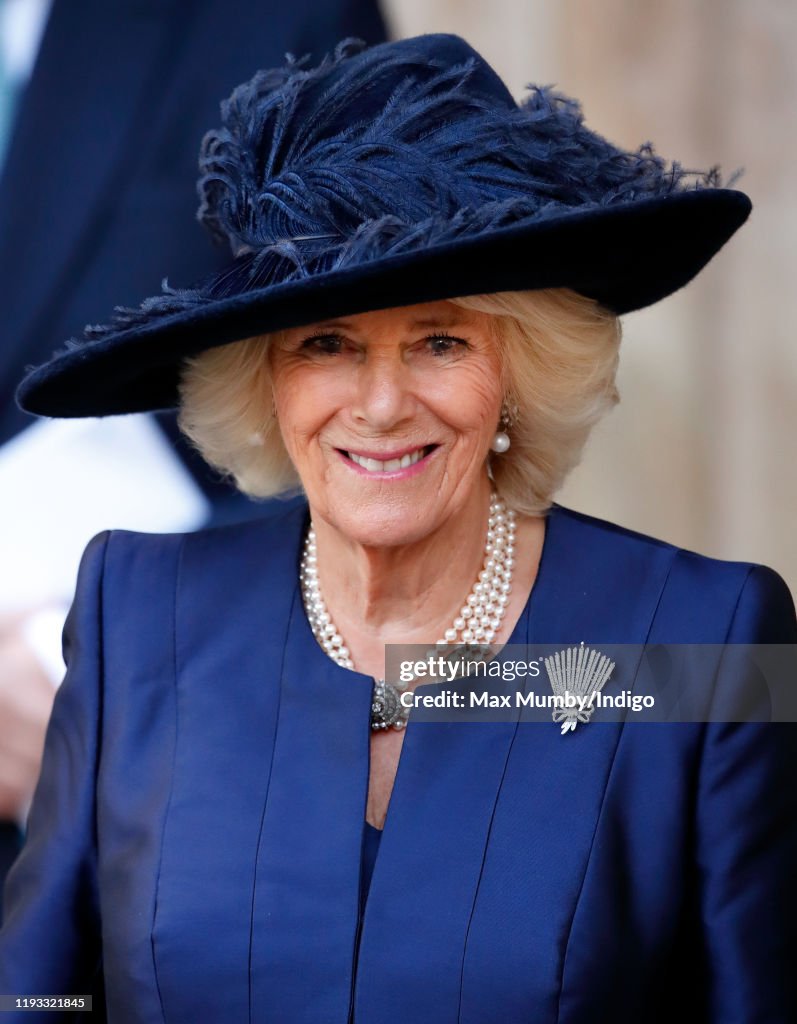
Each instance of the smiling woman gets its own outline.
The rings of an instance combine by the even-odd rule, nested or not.
[[[606,696],[642,697],[648,681],[637,653],[644,644],[783,644],[789,682],[797,676],[795,608],[782,580],[767,567],[712,560],[556,505],[553,498],[598,419],[615,404],[620,316],[684,286],[745,220],[750,202],[711,174],[693,179],[646,148],[625,153],[585,128],[577,104],[541,88],[519,108],[491,67],[458,37],[428,36],[366,50],[351,41],[314,69],[292,60],[237,89],[202,146],[201,219],[233,248],[229,268],[197,289],[169,291],[127,311],[26,378],[19,396],[34,411],[68,415],[128,412],[180,403],[180,423],[207,460],[264,503],[261,521],[184,535],[100,534],[85,552],[65,639],[69,669],[55,705],[26,846],[8,883],[0,950],[0,992],[103,993],[111,1022],[335,1024],[662,1024],[796,1021],[797,737],[793,723],[723,718],[635,725],[596,709],[560,728],[557,720],[425,721],[409,710],[418,681],[386,677],[386,644],[418,644],[439,657],[475,643],[563,649],[558,666],[577,643],[622,647]],[[721,656],[710,673],[718,705],[748,709],[745,671]]]

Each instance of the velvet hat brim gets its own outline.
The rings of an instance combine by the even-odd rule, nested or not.
[[[34,414],[63,417],[111,415],[176,407],[181,361],[207,349],[273,331],[364,312],[481,293],[565,287],[592,298],[619,315],[647,306],[688,284],[748,217],[752,205],[744,193],[723,187],[673,188],[662,171],[661,182],[646,194],[632,178],[626,192],[572,201],[561,181],[544,182],[542,215],[528,215],[530,187],[515,205],[525,211],[516,223],[494,221],[471,232],[465,216],[462,227],[397,252],[388,246],[350,262],[307,270],[287,280],[270,280],[262,287],[251,272],[254,244],[242,233],[240,208],[231,216],[230,192],[236,200],[245,192],[240,180],[230,181],[228,153],[221,173],[216,139],[209,156],[212,210],[205,219],[226,232],[239,255],[223,273],[186,292],[170,291],[172,306],[159,297],[108,327],[97,328],[28,374],[16,392],[20,407]],[[373,48],[365,54],[392,53],[414,41],[435,55],[456,43],[485,77],[477,92],[481,117],[485,93],[496,89],[494,101],[509,118],[519,113],[495,74],[461,39],[433,36]],[[519,160],[514,153],[498,171],[496,153],[489,153],[489,164],[475,172],[472,155],[463,178],[468,189],[471,175],[479,188],[491,187],[502,201]],[[282,181],[280,199],[253,221],[257,237],[286,235]],[[286,230],[295,238],[321,238],[317,210],[308,222],[291,220]],[[445,102],[462,104],[462,53],[458,53],[459,92],[450,91]],[[344,60],[331,68],[343,67],[349,77],[337,86],[363,87]],[[581,121],[570,108],[564,152]],[[638,156],[611,149],[608,164],[626,162]],[[258,102],[279,91],[261,82]],[[479,196],[467,195],[463,210],[478,209]],[[583,128],[588,144],[611,145]],[[281,221],[263,227],[277,204]],[[251,196],[246,194],[239,207],[251,211]],[[588,168],[578,168],[588,186],[590,181]],[[308,199],[296,203],[303,216]],[[327,204],[322,231],[331,217]],[[550,201],[550,195],[564,196],[567,201]],[[240,121],[243,103],[233,109]],[[298,190],[294,171],[290,191]]]

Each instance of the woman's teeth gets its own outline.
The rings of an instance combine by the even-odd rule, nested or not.
[[[412,466],[423,458],[425,449],[421,448],[400,458],[383,461],[360,456],[352,452],[347,453],[350,459],[358,465],[370,472],[391,472]]]

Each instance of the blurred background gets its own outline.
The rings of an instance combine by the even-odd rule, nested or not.
[[[621,403],[594,432],[580,465],[556,500],[563,504],[716,557],[762,562],[777,568],[797,594],[797,197],[794,182],[797,155],[797,7],[792,0],[547,0],[385,0],[383,7],[391,33],[400,36],[432,31],[453,31],[466,37],[503,76],[519,101],[527,83],[550,84],[581,100],[588,126],[628,149],[651,140],[660,154],[697,170],[719,164],[726,176],[742,168],[738,186],[750,195],[755,206],[750,220],[701,275],[681,292],[650,309],[626,316],[619,379]]]

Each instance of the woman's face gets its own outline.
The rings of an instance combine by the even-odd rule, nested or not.
[[[301,479],[315,517],[320,516],[351,539],[365,545],[392,546],[418,541],[442,526],[454,514],[480,511],[479,483],[484,481],[488,451],[500,417],[501,395],[499,354],[491,315],[463,309],[445,300],[328,320],[281,333],[269,349],[276,410],[285,446]]]

